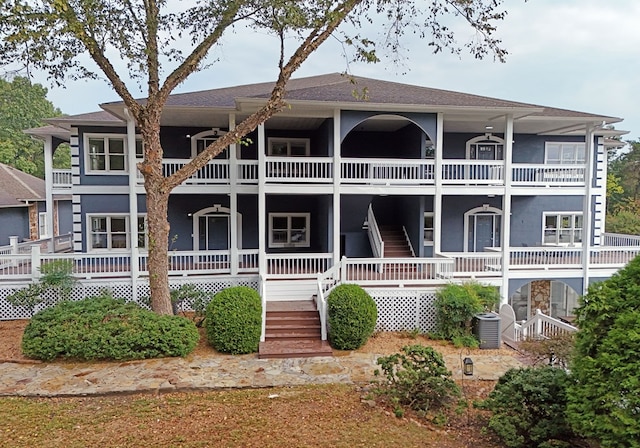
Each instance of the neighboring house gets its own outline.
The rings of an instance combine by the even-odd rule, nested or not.
[[[45,197],[45,184],[44,180],[23,172],[13,167],[0,163],[0,246],[8,245],[12,236],[18,237],[16,242],[38,239],[49,236],[50,232],[46,224]]]
[[[383,329],[424,327],[421,297],[433,300],[433,289],[450,281],[475,280],[500,286],[503,301],[512,303],[520,320],[540,309],[555,316],[570,316],[578,298],[590,283],[610,276],[640,251],[637,239],[604,233],[607,142],[624,132],[608,129],[618,118],[358,77],[356,85],[340,73],[291,80],[286,94],[290,107],[260,126],[245,144],[232,145],[173,191],[169,201],[171,232],[170,272],[172,285],[192,281],[213,292],[229,284],[247,284],[259,289],[265,301],[307,298],[321,294],[327,285],[340,281],[359,283],[380,299],[378,303]],[[101,105],[103,112],[50,119],[48,127],[31,131],[44,139],[50,200],[61,194],[73,195],[73,236],[77,273],[94,292],[107,283],[117,293],[138,297],[148,295],[146,252],[145,193],[142,178],[134,167],[142,153],[141,140],[120,101]],[[171,95],[163,114],[161,134],[165,174],[176,171],[211,142],[264,104],[273,84],[266,83]],[[53,181],[64,175],[51,169],[52,151],[64,140],[71,142],[72,164],[66,183]],[[367,88],[366,102],[353,92]]]

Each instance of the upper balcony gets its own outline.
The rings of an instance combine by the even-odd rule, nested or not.
[[[345,185],[410,186],[424,186],[435,185],[437,179],[434,159],[342,158],[340,162],[340,184]],[[266,184],[330,184],[334,182],[334,159],[330,157],[266,157],[265,180]],[[582,165],[540,164],[512,164],[511,186],[516,187],[585,187],[586,166]],[[445,159],[442,164],[440,177],[443,186],[505,186],[505,170],[504,161],[487,160]],[[186,180],[182,185],[189,186],[229,185],[232,181],[232,170],[235,171],[235,184],[258,185],[258,160],[212,160]],[[166,159],[163,163],[163,174],[167,176],[174,173],[187,163],[190,159]],[[143,180],[142,175],[138,172],[138,184],[142,186]]]

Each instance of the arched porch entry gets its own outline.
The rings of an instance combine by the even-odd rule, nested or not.
[[[523,285],[514,292],[509,299],[509,303],[514,310],[516,316],[516,320],[525,320],[535,314],[537,309],[541,310],[544,314],[563,319],[574,317],[574,310],[578,305],[579,294],[568,284],[560,280],[543,279],[531,281]]]
[[[481,252],[488,247],[499,247],[501,242],[502,211],[499,209],[485,204],[485,205],[471,209],[464,214],[464,235],[466,235],[464,242],[464,252]]]
[[[193,246],[194,250],[228,250],[231,246],[231,210],[218,204],[211,207],[204,208],[193,214]],[[242,215],[237,212],[237,244],[238,248],[242,248]]]

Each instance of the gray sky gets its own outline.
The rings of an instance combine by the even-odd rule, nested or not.
[[[640,0],[504,0],[508,15],[498,26],[498,34],[509,53],[505,64],[491,60],[476,60],[466,53],[460,57],[444,53],[433,55],[422,41],[408,42],[405,67],[394,67],[390,63],[370,64],[350,64],[350,73],[362,76],[469,93],[624,118],[615,128],[631,131],[623,139],[640,139],[640,25]],[[268,35],[237,33],[224,37],[224,45],[211,55],[220,59],[212,67],[189,78],[176,92],[194,91],[257,82],[273,81],[276,75],[277,41]],[[68,81],[66,89],[49,87],[49,99],[66,114],[96,111],[100,103],[119,99],[104,81]],[[295,76],[299,77],[345,71],[345,60],[340,56],[341,46],[335,41],[329,41],[301,67]],[[463,41],[470,32],[464,29],[458,36]],[[46,79],[35,79],[48,87]]]

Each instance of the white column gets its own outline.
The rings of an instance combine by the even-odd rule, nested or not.
[[[585,181],[585,194],[583,204],[582,264],[583,276],[583,294],[586,294],[589,283],[589,266],[593,219],[592,206],[592,199],[594,164],[594,127],[587,123],[585,135],[585,162],[586,166]]]
[[[512,178],[513,132],[513,116],[509,113],[506,117],[504,141],[505,139],[504,156],[504,176],[505,188],[502,207],[503,214],[502,221],[502,239],[501,243],[502,251],[502,286],[501,303],[508,303],[509,285],[510,255],[511,205],[512,207],[512,197],[511,193],[512,183]]]
[[[44,143],[44,158],[45,180],[45,191],[46,213],[46,223],[49,236],[53,239],[54,235],[54,216],[53,185],[53,151],[52,136],[46,136]]]
[[[237,275],[239,266],[238,245],[238,232],[242,230],[238,228],[237,212],[238,208],[237,203],[237,191],[238,167],[237,161],[238,157],[237,151],[238,149],[238,144],[234,143],[229,146],[229,165],[230,187],[230,259],[231,275]],[[236,127],[235,114],[229,114],[229,131],[231,131]]]
[[[125,114],[127,121],[127,160],[129,175],[129,220],[130,230],[131,252],[130,264],[132,293],[132,299],[137,302],[137,279],[139,275],[139,253],[137,233],[137,224],[138,212],[136,186],[137,186],[137,171],[136,148],[136,132],[134,119],[130,114],[128,109],[125,108]]]
[[[340,185],[341,181],[341,147],[340,132],[341,126],[340,113],[340,109],[335,109],[333,123],[333,147],[334,151],[333,158],[333,242],[333,266],[337,265],[340,261],[340,230],[341,216],[340,212],[341,206]]]
[[[258,231],[259,253],[258,257],[259,263],[259,274],[264,276],[267,272],[266,259],[266,225],[268,217],[266,215],[266,204],[265,187],[266,171],[265,148],[265,131],[264,124],[258,125]]]
[[[441,252],[442,218],[442,176],[443,154],[443,130],[444,118],[443,113],[437,113],[437,130],[435,154],[434,169],[435,191],[433,207],[434,219],[434,231],[433,254],[434,257]]]

